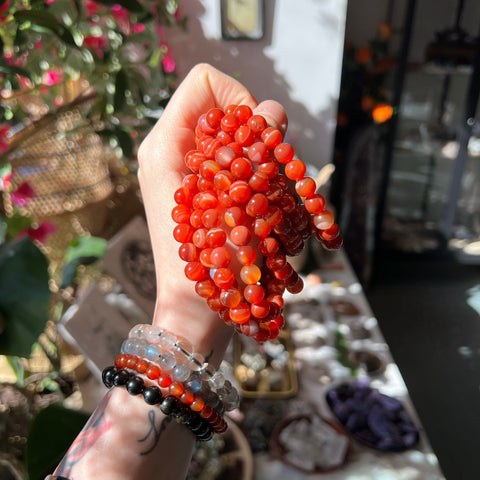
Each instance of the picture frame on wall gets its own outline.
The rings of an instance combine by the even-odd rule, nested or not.
[[[221,24],[222,38],[225,40],[260,40],[264,34],[264,0],[221,0]]]

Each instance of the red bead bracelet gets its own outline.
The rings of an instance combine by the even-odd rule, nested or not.
[[[343,243],[332,213],[325,209],[325,199],[317,193],[314,179],[307,177],[305,164],[295,156],[293,147],[284,141],[280,130],[268,126],[263,116],[254,114],[248,105],[229,105],[223,110],[215,107],[199,117],[195,131],[196,149],[185,154],[185,164],[192,173],[185,176],[181,187],[175,192],[174,199],[177,204],[172,211],[172,218],[177,224],[172,235],[180,244],[179,257],[186,262],[185,277],[195,282],[195,290],[222,319],[241,333],[261,342],[276,338],[284,323],[282,312],[284,291],[299,293],[303,287],[303,281],[287,260],[287,256],[296,256],[302,252],[305,242],[312,234],[328,249],[338,249]],[[294,190],[290,186],[290,181],[294,182]]]

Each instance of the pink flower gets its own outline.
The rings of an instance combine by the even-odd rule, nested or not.
[[[42,78],[42,83],[45,85],[50,86],[55,85],[62,82],[63,77],[63,70],[61,69],[53,69],[55,70],[50,70],[45,73]]]
[[[35,196],[35,192],[28,182],[23,182],[16,190],[11,193],[11,197],[14,204],[18,206],[25,206],[31,198]]]
[[[106,47],[107,43],[106,39],[103,37],[88,36],[90,37],[85,37],[84,41],[84,45],[88,48],[91,48],[99,58],[103,58],[104,53],[103,52],[102,47]]]
[[[9,148],[8,135],[10,131],[10,126],[6,124],[4,124],[0,126],[0,154],[2,154],[6,152]]]
[[[43,43],[40,41],[34,43],[34,49],[37,50],[42,50],[43,46]]]
[[[91,17],[95,15],[100,7],[100,6],[97,2],[89,0],[87,0],[85,3],[85,7],[87,14],[88,17]]]
[[[33,240],[35,240],[41,243],[45,243],[47,237],[57,231],[57,226],[49,221],[44,220],[36,228],[30,227],[25,232],[21,232],[19,235],[25,234],[29,236]]]
[[[134,25],[134,32],[136,33],[140,33],[144,31],[146,27],[145,26],[144,24],[139,23]]]
[[[7,0],[0,6],[0,23],[4,23],[8,16],[8,13],[6,13],[10,6],[10,2],[11,1]]]
[[[162,60],[163,69],[164,69],[166,73],[171,73],[175,70],[176,66],[175,60],[170,55],[166,55]]]
[[[0,178],[0,191],[7,191],[10,189],[11,185],[11,180],[13,176],[13,174],[11,171],[6,173],[1,177]]]

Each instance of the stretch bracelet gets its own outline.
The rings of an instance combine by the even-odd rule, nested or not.
[[[198,414],[189,409],[174,397],[169,395],[163,396],[159,388],[152,385],[146,385],[142,378],[130,372],[126,369],[119,369],[113,365],[104,369],[102,373],[102,378],[103,382],[107,388],[118,387],[125,387],[128,392],[134,396],[142,395],[145,402],[150,405],[159,405],[160,410],[166,415],[174,417],[178,423],[185,424],[196,437],[199,441],[207,441],[211,439],[213,434],[213,430],[209,422]]]
[[[151,381],[155,381],[165,395],[177,398],[181,404],[189,408],[194,412],[198,412],[200,416],[210,424],[214,432],[221,433],[226,430],[227,425],[222,416],[224,410],[222,402],[219,401],[218,410],[210,405],[199,395],[194,393],[180,382],[172,381],[170,376],[156,365],[134,355],[122,354],[115,358],[115,366],[119,369],[131,370],[147,378]]]
[[[138,324],[130,330],[129,337],[122,345],[121,352],[145,358],[159,365],[164,371],[171,372],[171,377],[186,384],[195,392],[202,390],[206,391],[214,390],[224,404],[227,412],[237,408],[239,403],[239,396],[237,391],[221,372],[211,372],[203,356],[198,353],[192,353],[192,347],[189,342],[159,327],[146,324]]]

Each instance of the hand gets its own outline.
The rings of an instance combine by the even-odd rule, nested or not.
[[[258,104],[248,90],[237,81],[206,64],[201,64],[194,67],[178,88],[158,122],[139,148],[139,180],[149,227],[155,263],[157,283],[157,300],[153,323],[187,339],[198,353],[211,356],[210,361],[216,365],[220,362],[233,330],[206,306],[206,302],[195,293],[194,283],[184,276],[185,263],[178,256],[178,245],[172,234],[175,225],[170,216],[174,204],[174,192],[181,186],[183,177],[190,173],[184,163],[184,155],[194,147],[194,131],[198,117],[213,107],[223,108],[233,104],[245,104],[251,107],[255,113],[261,114],[271,126],[278,128],[284,133],[287,125],[287,119],[283,107],[275,101],[266,101]]]

